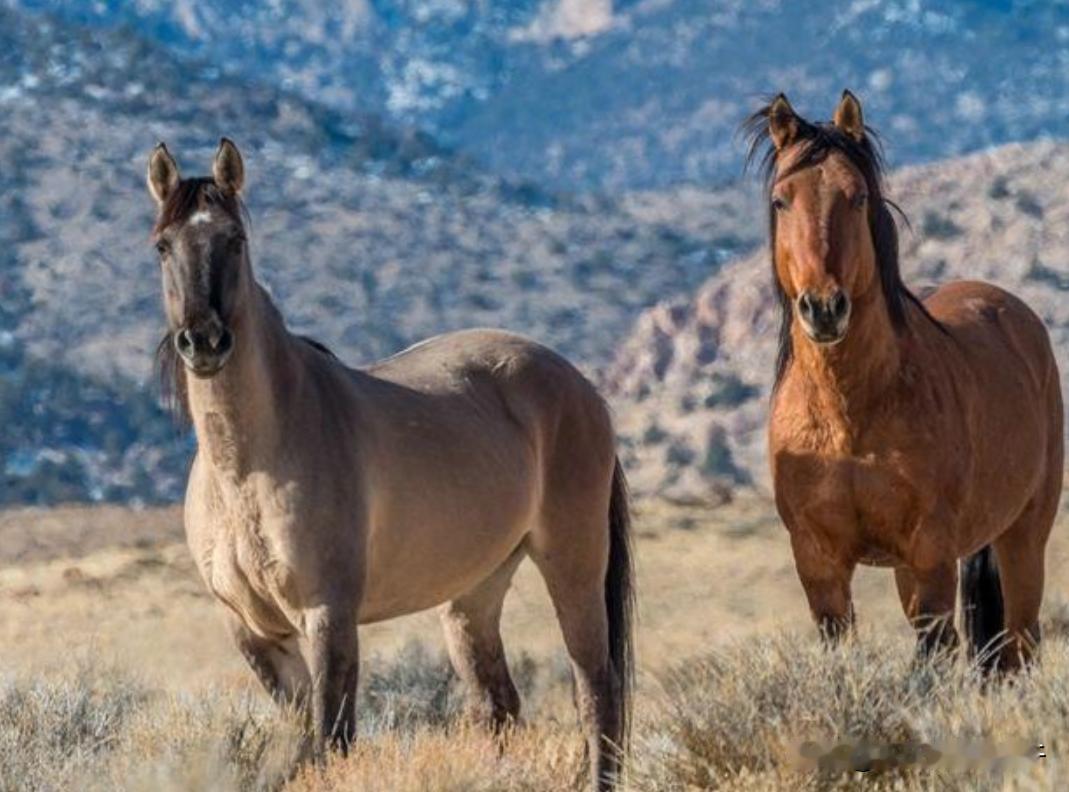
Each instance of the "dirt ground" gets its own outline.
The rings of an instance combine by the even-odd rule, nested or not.
[[[179,508],[134,510],[111,507],[67,507],[0,511],[0,670],[21,671],[42,669],[81,653],[137,673],[151,684],[175,690],[205,685],[255,685],[224,631],[221,612],[202,585],[184,544]],[[802,591],[796,578],[785,533],[768,501],[749,496],[713,510],[646,502],[637,504],[635,523],[639,597],[637,652],[643,677],[706,651],[775,628],[812,630]],[[560,636],[542,581],[531,563],[523,563],[507,600],[503,621],[506,645],[512,656],[523,651],[540,660],[564,657]],[[363,627],[360,635],[365,656],[371,664],[417,637],[433,649],[443,646],[434,611]],[[909,635],[895,595],[889,570],[861,569],[854,584],[861,623]],[[1069,596],[1069,517],[1064,508],[1048,555],[1047,609],[1061,606]]]

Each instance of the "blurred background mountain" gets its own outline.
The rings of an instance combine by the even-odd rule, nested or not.
[[[740,181],[742,153],[734,130],[765,94],[785,89],[801,111],[826,117],[844,85],[859,91],[895,165],[933,163],[1007,142],[1067,137],[1069,119],[1069,4],[1029,2],[709,2],[705,0],[319,1],[138,0],[126,3],[0,0],[0,473],[0,502],[50,503],[62,500],[166,501],[180,497],[192,444],[158,408],[150,358],[162,328],[157,265],[147,239],[153,210],[143,185],[145,157],[157,140],[166,140],[187,175],[206,172],[219,135],[235,137],[247,158],[255,265],[296,330],[317,336],[353,364],[388,354],[432,333],[473,325],[506,325],[559,348],[611,389],[635,475],[644,491],[694,496],[762,482],[762,462],[752,437],[763,415],[763,369],[743,370],[718,347],[722,322],[763,332],[758,281],[746,299],[724,298],[724,315],[687,307],[707,304],[722,266],[751,253],[762,240],[764,219],[752,182]],[[938,279],[977,271],[1012,286],[1031,277],[1039,307],[1063,339],[1069,275],[1062,148],[1044,143],[1000,149],[996,155],[936,164],[912,177],[920,215],[911,249],[927,262],[917,272]],[[667,313],[679,317],[679,332],[651,332]],[[750,274],[758,258],[726,271]],[[968,243],[982,229],[984,247]]]
[[[740,169],[732,134],[757,97],[783,88],[802,105],[825,109],[846,84],[861,92],[875,110],[898,162],[936,159],[998,143],[1057,133],[1069,115],[1066,50],[1069,39],[1069,5],[1062,2],[875,0],[810,3],[744,0],[346,0],[328,4],[313,0],[139,0],[129,3],[22,0],[15,7],[46,10],[72,22],[102,29],[122,27],[169,52],[200,58],[228,77],[273,85],[344,113],[370,112],[393,123],[422,129],[448,145],[473,154],[490,169],[566,190],[664,187],[684,181],[706,185],[735,179]]]

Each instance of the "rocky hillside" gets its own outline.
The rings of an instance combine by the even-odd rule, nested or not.
[[[229,77],[275,84],[344,113],[373,111],[397,123],[413,125],[471,154],[492,170],[568,189],[652,188],[688,181],[708,184],[737,178],[739,155],[731,140],[738,121],[750,111],[756,97],[783,89],[801,106],[827,112],[844,85],[858,90],[867,102],[869,120],[888,133],[891,155],[899,163],[941,158],[994,144],[1069,133],[1068,5],[1017,0],[813,2],[710,0],[350,0],[328,3],[312,0],[139,0],[135,4],[79,0],[0,0],[18,9],[46,9],[72,21],[108,29],[128,28],[173,52],[205,59]]]
[[[763,250],[724,267],[691,297],[668,300],[645,312],[605,377],[626,440],[634,487],[640,492],[659,492],[678,499],[718,500],[740,484],[768,488],[765,423],[776,348],[777,311],[773,303],[767,251]],[[986,280],[1008,288],[1026,300],[1045,320],[1054,338],[1066,391],[1069,387],[1069,145],[1045,143],[1028,146],[1012,145],[930,166],[903,170],[893,174],[890,193],[910,217],[913,228],[901,231],[902,265],[908,283],[917,286],[964,278]]]
[[[759,245],[763,223],[752,186],[704,187],[738,172],[741,155],[731,135],[760,92],[790,89],[800,109],[820,113],[845,81],[863,90],[870,120],[886,132],[896,161],[937,157],[999,141],[1068,132],[1064,56],[1069,46],[1069,10],[1058,4],[974,2],[953,5],[877,0],[813,12],[802,4],[641,0],[513,0],[483,4],[442,0],[265,1],[150,0],[120,3],[0,0],[0,421],[0,502],[170,500],[179,495],[192,443],[161,413],[151,383],[151,354],[161,330],[157,265],[147,238],[153,212],[143,184],[146,153],[165,139],[187,174],[205,171],[220,134],[237,139],[247,159],[254,262],[296,331],[319,337],[352,364],[375,359],[434,333],[476,325],[506,326],[550,343],[594,375],[606,368],[642,312],[659,302],[609,373],[644,489],[700,492],[709,480],[733,485],[762,478],[755,451],[767,349],[761,346],[763,267],[737,265],[693,306],[688,296],[727,262]],[[949,276],[971,246],[984,258],[1003,249],[1029,271],[1018,279],[1050,295],[1064,287],[1064,260],[1048,252],[1064,190],[1056,163],[1027,165],[1049,147],[1004,150],[1005,183],[993,181],[991,166],[962,173],[961,182],[980,180],[972,192],[921,181],[914,204],[916,264],[933,278],[939,260]],[[790,52],[790,67],[767,53]],[[998,216],[1002,229],[976,218]]]
[[[188,442],[175,437],[151,390],[151,353],[162,329],[157,264],[148,238],[153,209],[143,178],[147,153],[157,140],[167,140],[187,175],[206,171],[221,133],[237,139],[247,159],[254,262],[296,331],[317,336],[353,364],[389,354],[430,334],[473,325],[503,326],[530,334],[560,349],[591,370],[605,363],[639,312],[667,294],[690,291],[721,263],[757,241],[745,218],[753,212],[744,193],[685,189],[605,198],[559,195],[486,173],[423,134],[383,124],[371,116],[343,115],[273,85],[221,77],[214,66],[175,60],[166,50],[125,30],[92,30],[0,7],[0,353],[0,415],[20,432],[3,433],[0,500],[174,498],[188,457]],[[111,395],[100,401],[84,397],[96,387]],[[103,408],[135,400],[138,409]]]

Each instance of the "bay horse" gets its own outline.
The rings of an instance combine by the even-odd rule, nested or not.
[[[468,684],[470,710],[497,730],[518,717],[520,702],[506,662],[499,629],[503,600],[520,560],[531,557],[545,579],[570,657],[594,784],[605,789],[616,780],[628,725],[632,678],[632,570],[626,485],[608,408],[591,383],[560,355],[523,337],[489,329],[440,335],[362,370],[346,367],[322,346],[291,333],[252,269],[243,202],[244,164],[236,145],[222,139],[209,177],[181,179],[177,164],[162,142],[150,155],[146,181],[159,211],[152,235],[161,266],[167,332],[157,352],[177,405],[191,421],[198,442],[185,497],[184,520],[190,550],[207,587],[224,606],[236,644],[270,695],[308,711],[318,753],[328,746],[345,750],[355,732],[359,626],[440,605],[448,651],[459,677]]]
[[[953,622],[960,558],[964,625],[972,652],[986,670],[1014,670],[1032,658],[1040,639],[1038,619],[1043,589],[1045,548],[1058,507],[1063,478],[1063,408],[1057,364],[1043,323],[1021,300],[993,285],[977,282],[949,282],[921,300],[906,288],[900,275],[894,205],[884,196],[880,147],[864,123],[860,101],[846,90],[830,123],[812,123],[797,115],[783,94],[749,118],[750,162],[762,155],[767,184],[772,272],[782,314],[778,360],[769,421],[769,448],[777,509],[789,533],[796,568],[814,618],[825,637],[834,640],[852,625],[851,578],[857,564],[893,567],[903,610],[917,629],[921,655],[958,644]]]

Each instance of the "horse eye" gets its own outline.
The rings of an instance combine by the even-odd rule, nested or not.
[[[160,240],[155,243],[155,248],[159,255],[162,256],[166,255],[170,250],[170,246],[168,242],[164,240]]]
[[[786,209],[788,205],[785,199],[779,196],[773,196],[771,200],[771,206],[774,211],[781,211]]]
[[[851,201],[853,208],[859,209],[864,206],[866,202],[868,197],[866,193],[862,192],[857,194]]]

